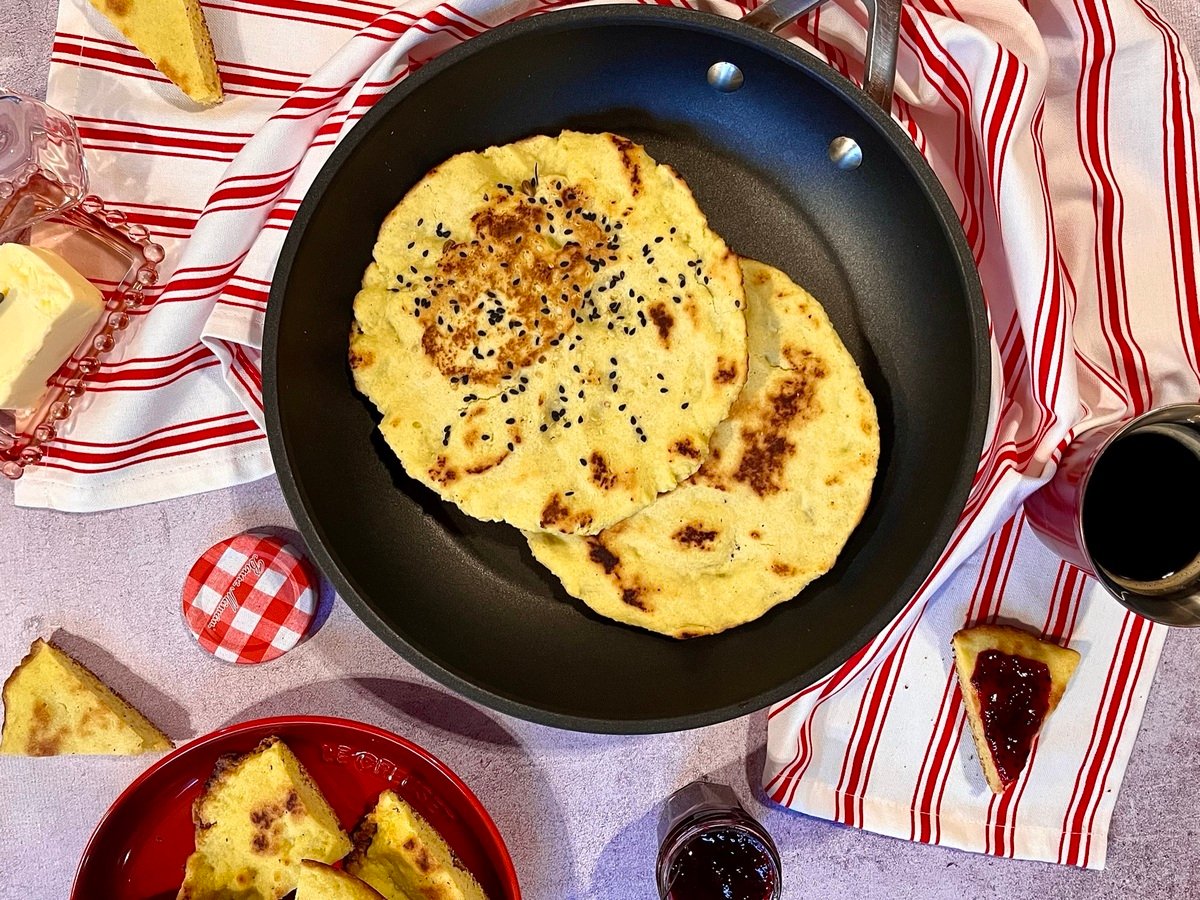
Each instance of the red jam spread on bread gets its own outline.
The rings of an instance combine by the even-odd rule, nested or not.
[[[1044,663],[1021,656],[988,649],[978,655],[971,681],[979,696],[984,735],[1000,778],[1006,786],[1016,779],[1028,759],[1032,742],[1048,712],[1051,681],[1049,669]]]

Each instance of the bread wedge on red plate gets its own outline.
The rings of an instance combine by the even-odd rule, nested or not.
[[[1055,710],[1080,659],[1078,651],[1058,646],[1022,629],[1004,625],[981,625],[957,631],[952,640],[957,674],[978,756],[989,786],[993,792],[1001,793],[1015,781],[1027,764],[1033,743],[1048,716]]]
[[[387,900],[369,885],[348,873],[318,861],[306,859],[301,861],[295,900]]]

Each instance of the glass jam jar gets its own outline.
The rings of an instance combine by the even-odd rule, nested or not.
[[[672,794],[667,800],[660,821],[656,879],[660,900],[778,900],[782,895],[782,870],[777,848],[769,833],[744,809],[733,790],[727,786],[704,781],[695,781]]]

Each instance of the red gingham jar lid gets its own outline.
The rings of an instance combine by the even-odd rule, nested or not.
[[[188,573],[182,597],[184,619],[200,646],[221,660],[238,663],[261,663],[278,657],[300,643],[316,612],[317,586],[311,567],[303,555],[283,538],[251,530],[219,542],[204,553]]]

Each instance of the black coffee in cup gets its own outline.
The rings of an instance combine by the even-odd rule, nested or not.
[[[1200,576],[1200,434],[1186,424],[1151,424],[1116,438],[1096,461],[1083,495],[1082,526],[1084,540],[1094,562],[1119,586],[1147,594],[1170,593]]]

